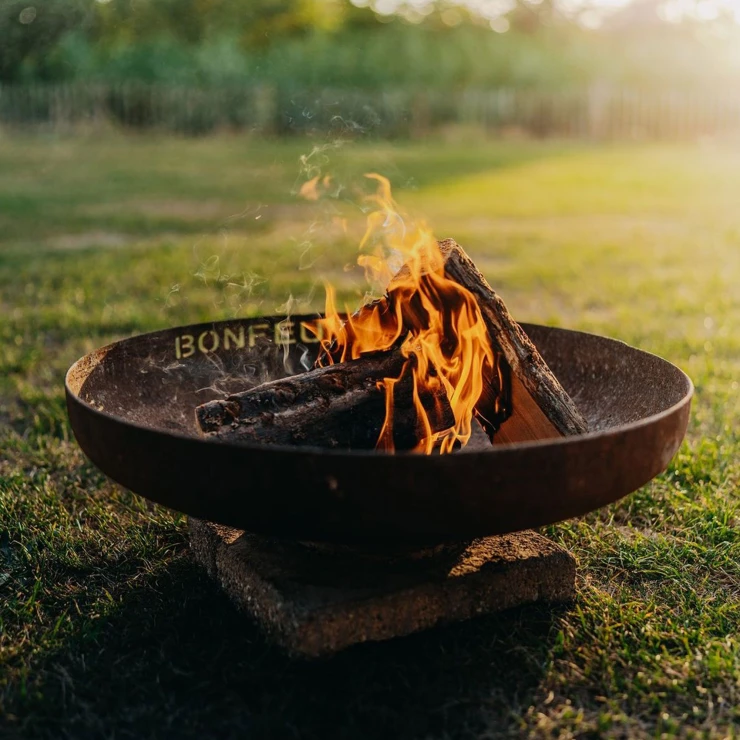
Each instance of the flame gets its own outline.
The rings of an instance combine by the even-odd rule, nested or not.
[[[322,178],[321,175],[317,175],[303,184],[298,192],[298,196],[310,201],[316,201],[320,199],[323,193],[329,189],[332,183],[332,177],[327,175]]]
[[[335,291],[331,285],[326,285],[325,319],[320,320],[324,363],[355,359],[367,353],[388,350],[397,345],[407,359],[400,378],[386,378],[378,385],[385,390],[386,416],[376,449],[393,452],[394,385],[410,370],[413,377],[413,400],[422,431],[416,451],[431,454],[436,447],[444,454],[469,441],[476,403],[481,395],[486,375],[498,367],[477,302],[470,292],[445,276],[443,254],[431,230],[426,224],[404,218],[392,196],[390,181],[375,173],[365,176],[377,183],[375,192],[365,198],[369,208],[366,231],[360,244],[357,262],[364,270],[369,283],[386,287],[387,297],[365,305],[353,315],[343,317],[337,309]],[[421,402],[421,391],[439,392],[443,387],[454,413],[455,426],[436,433]]]

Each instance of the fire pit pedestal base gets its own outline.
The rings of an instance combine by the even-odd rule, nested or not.
[[[223,588],[237,605],[254,618],[274,641],[291,653],[311,657],[330,654],[359,642],[383,640],[537,601],[560,602],[573,599],[575,587],[575,561],[567,551],[535,532],[529,531],[412,551],[381,551],[275,540],[190,518],[190,542],[195,558]]]

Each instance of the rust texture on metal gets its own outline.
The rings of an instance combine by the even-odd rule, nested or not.
[[[513,532],[566,519],[606,505],[639,488],[668,467],[686,432],[693,387],[688,377],[669,362],[614,340],[579,332],[524,324],[523,328],[588,421],[588,434],[437,456],[231,444],[203,438],[197,428],[194,411],[197,405],[267,380],[298,372],[316,355],[318,345],[306,325],[314,316],[284,318],[268,317],[175,328],[122,340],[81,359],[69,370],[66,383],[68,411],[76,438],[88,457],[113,480],[154,501],[196,517],[263,534],[324,542],[428,544]]]

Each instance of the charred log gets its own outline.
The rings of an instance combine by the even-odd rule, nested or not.
[[[417,446],[424,435],[424,428],[415,404],[413,374],[414,356],[407,358],[398,350],[364,356],[354,361],[339,363],[263,384],[247,391],[201,405],[195,410],[198,423],[205,436],[233,442],[311,446],[352,449],[375,449],[386,419],[386,396],[383,379],[399,378],[393,385],[393,443],[396,450],[410,450]],[[437,390],[420,390],[419,399],[434,432],[441,432],[454,426],[455,418],[441,382]]]

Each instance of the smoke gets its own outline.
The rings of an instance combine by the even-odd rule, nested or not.
[[[293,370],[289,362],[291,347],[296,341],[293,337],[292,330],[294,326],[290,316],[295,313],[295,309],[298,303],[291,294],[283,305],[277,307],[276,311],[278,315],[285,315],[284,319],[278,323],[276,337],[279,337],[283,353],[283,366],[286,372],[289,373]]]
[[[286,197],[265,195],[263,200],[249,203],[225,219],[211,234],[203,234],[192,243],[192,261],[187,276],[171,283],[163,298],[163,309],[188,321],[238,319],[277,314],[282,317],[269,338],[280,366],[276,372],[292,373],[311,369],[315,347],[301,338],[296,317],[316,314],[324,309],[326,283],[335,285],[346,310],[351,310],[381,294],[378,286],[368,287],[363,270],[357,264],[357,246],[364,232],[367,188],[364,172],[380,168],[393,178],[397,174],[392,147],[373,148],[371,162],[359,138],[367,137],[372,126],[361,125],[350,116],[335,115],[332,119],[332,133],[312,142],[294,161],[294,175],[289,175]],[[217,350],[202,359],[209,364],[208,376],[216,379],[204,385],[201,391],[218,394],[234,389],[234,381],[241,381],[245,389],[267,379],[253,362],[241,366],[231,357],[225,367]],[[270,167],[260,173],[248,176],[271,178]],[[363,121],[372,120],[369,109],[363,113]],[[265,183],[266,194],[274,187],[274,181]],[[282,165],[278,160],[275,170],[279,174]]]
[[[312,368],[312,364],[309,359],[309,349],[302,343],[297,344],[297,348],[301,353],[299,361],[301,367],[304,371],[308,371]]]

